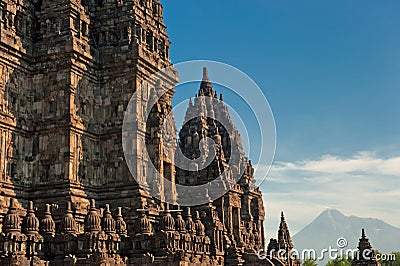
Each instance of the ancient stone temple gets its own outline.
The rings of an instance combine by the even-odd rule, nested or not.
[[[366,230],[362,229],[362,235],[359,241],[359,243],[357,249],[357,254],[352,262],[352,266],[380,266],[381,264],[377,259],[375,251],[373,249],[371,244],[369,240],[366,236],[365,231]]]
[[[281,214],[281,221],[279,227],[278,234],[278,238],[276,239],[271,238],[268,245],[267,254],[272,255],[271,259],[275,258],[279,256],[281,261],[282,261],[287,265],[300,266],[301,264],[299,259],[292,256],[293,245],[289,229],[284,216],[283,211]],[[284,251],[282,254],[278,253]]]
[[[5,0],[0,3],[0,257],[0,265],[244,265],[293,265],[291,261],[271,257],[267,260],[260,260],[257,256],[258,249],[265,249],[264,210],[261,192],[255,185],[253,168],[243,152],[239,135],[231,121],[222,96],[218,97],[205,71],[198,95],[188,109],[188,115],[208,104],[201,97],[216,98],[217,103],[213,110],[228,125],[234,136],[227,136],[227,128],[202,116],[184,126],[179,133],[179,140],[165,149],[158,132],[171,109],[175,85],[178,81],[178,73],[171,71],[161,81],[154,81],[153,88],[142,92],[136,100],[137,113],[135,128],[137,136],[134,143],[136,155],[132,160],[133,169],[128,169],[121,138],[125,110],[132,96],[142,82],[161,69],[170,66],[169,51],[170,44],[163,19],[163,8],[158,0]],[[148,184],[147,177],[153,173],[148,171],[148,159],[143,155],[145,149],[154,151],[149,155],[157,170],[173,183],[189,185],[207,183],[223,171],[234,152],[239,159],[238,167],[244,170],[240,180],[222,197],[208,204],[191,208],[154,199],[149,192],[153,184]],[[192,173],[174,167],[174,153],[178,146],[188,158],[198,156],[198,143],[205,136],[216,142],[216,157],[207,169]],[[159,99],[149,118],[144,117],[145,109],[157,90],[166,91]],[[283,224],[278,238],[287,241],[290,237]],[[156,187],[159,198],[163,198],[165,187],[161,182]],[[172,201],[186,195],[173,195]],[[170,131],[170,138],[175,139],[175,131]],[[291,242],[281,244],[290,248]]]

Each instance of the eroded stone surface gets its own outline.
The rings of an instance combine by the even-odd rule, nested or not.
[[[123,153],[121,135],[124,112],[133,94],[143,81],[159,70],[170,65],[169,54],[170,45],[162,15],[163,7],[157,0],[41,0],[5,0],[0,3],[0,218],[2,226],[0,238],[0,263],[7,265],[49,265],[118,265],[186,265],[194,263],[201,265],[279,264],[276,259],[261,261],[256,256],[258,249],[265,247],[264,226],[264,210],[261,192],[254,184],[254,170],[244,155],[236,128],[231,143],[225,129],[214,122],[199,118],[180,131],[180,142],[185,153],[196,155],[193,134],[197,131],[197,138],[208,136],[218,143],[217,156],[209,168],[197,173],[187,173],[174,167],[174,155],[176,148],[175,127],[171,125],[168,131],[173,144],[165,147],[159,133],[172,105],[173,88],[177,81],[177,73],[173,71],[163,78],[163,82],[152,84],[156,90],[159,85],[167,92],[158,101],[148,120],[143,115],[149,99],[155,92],[150,88],[137,96],[137,137],[134,143],[136,153],[132,162],[134,166],[133,172],[141,186],[131,177]],[[155,189],[162,199],[165,189],[164,183],[146,184],[146,176],[154,174],[148,172],[145,149],[151,150],[150,157],[158,171],[171,181],[181,184],[196,184],[208,182],[223,171],[229,160],[231,150],[241,156],[239,167],[244,167],[244,173],[238,183],[224,196],[208,205],[189,208],[167,205],[151,197],[149,191]],[[211,83],[205,78],[198,95],[215,97]],[[227,119],[232,127],[228,113],[221,97],[217,112],[219,119]],[[203,104],[195,99],[195,103],[187,111],[192,112]],[[185,195],[172,194],[172,201]],[[294,265],[298,262],[283,261],[283,264]]]

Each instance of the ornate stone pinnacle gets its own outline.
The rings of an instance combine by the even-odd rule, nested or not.
[[[206,81],[210,81],[208,73],[208,69],[205,67],[203,69],[203,79],[201,80]]]

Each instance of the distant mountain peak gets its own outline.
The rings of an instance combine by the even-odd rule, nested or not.
[[[381,220],[374,218],[363,218],[352,215],[348,217],[336,209],[329,208],[323,211],[317,218],[295,235],[294,234],[293,240],[296,249],[300,250],[310,248],[317,250],[321,250],[330,246],[336,247],[336,242],[338,238],[343,237],[347,240],[350,248],[356,248],[362,227],[365,228],[366,235],[371,241],[373,248],[385,253],[387,252],[400,251],[400,247],[397,240],[400,239],[400,229],[388,224]]]
[[[345,216],[344,214],[337,209],[331,208],[327,208],[326,210],[321,213],[324,214],[324,213],[329,215],[336,216]]]

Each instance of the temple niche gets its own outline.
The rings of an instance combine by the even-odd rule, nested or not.
[[[63,0],[41,1],[25,1],[5,0],[0,2],[0,253],[0,265],[288,265],[297,265],[298,261],[281,260],[277,257],[260,260],[257,255],[258,251],[266,248],[264,229],[265,213],[261,190],[255,185],[253,166],[244,153],[238,131],[232,122],[222,95],[217,95],[205,68],[199,92],[187,108],[187,116],[197,115],[178,130],[172,112],[172,100],[179,73],[173,69],[138,92],[141,84],[158,71],[170,66],[169,49],[171,44],[163,17],[163,5],[157,0],[107,1],[67,1]],[[215,200],[211,200],[212,190],[207,191],[207,204],[191,207],[178,205],[178,201],[194,195],[177,192],[175,184],[187,186],[206,184],[222,174],[224,184],[229,188],[227,193]],[[215,142],[215,158],[210,150],[206,150],[202,163],[210,159],[210,165],[204,169],[189,171],[176,167],[178,149],[190,160],[200,157],[199,145],[204,137]],[[138,95],[134,100],[135,114],[133,118],[136,136],[127,146],[133,156],[127,159],[124,155],[122,139],[124,115],[134,92]],[[276,240],[270,244],[285,242],[284,248],[291,248],[290,235],[284,222]],[[206,110],[214,114],[216,119],[206,118]],[[155,100],[155,105],[149,107],[150,100]],[[229,163],[235,165],[226,172]],[[240,173],[238,181],[232,179]],[[145,116],[148,107],[151,115]],[[149,159],[155,168],[151,169]]]

